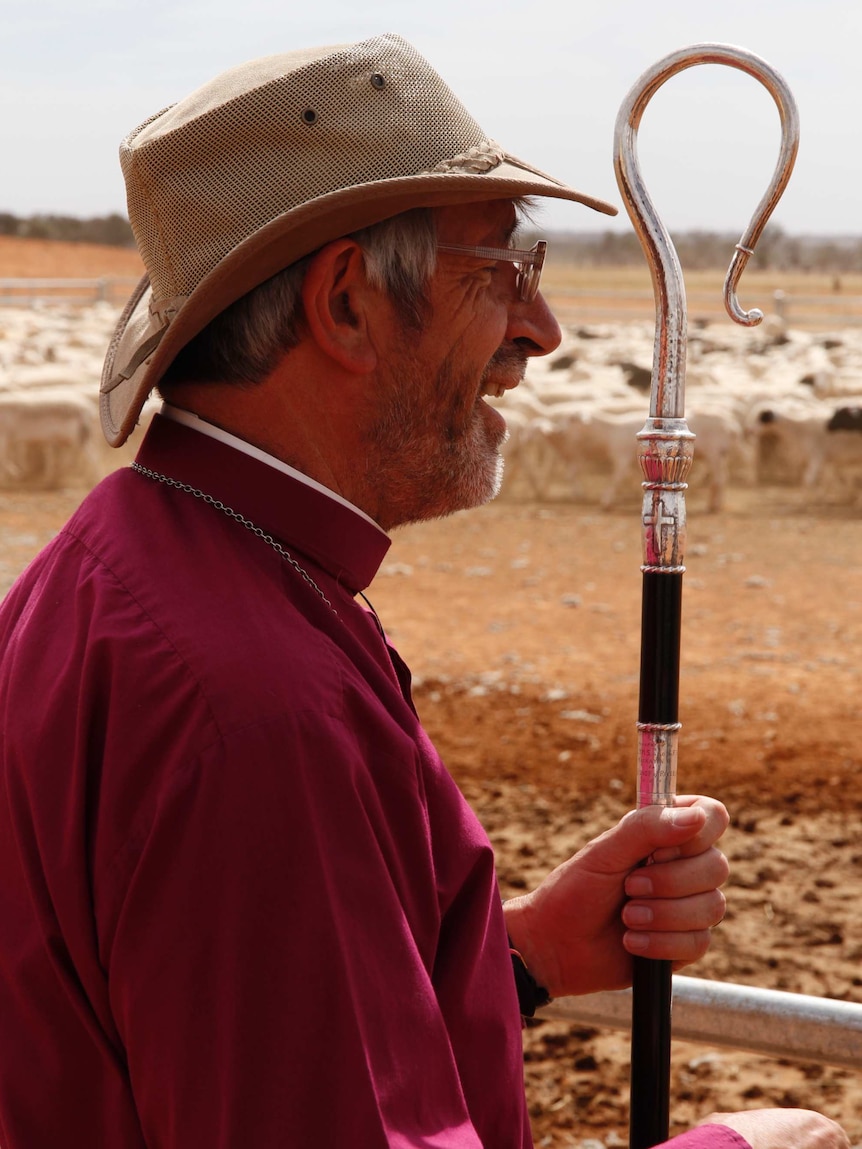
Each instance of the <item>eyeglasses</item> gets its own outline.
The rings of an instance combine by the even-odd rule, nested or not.
[[[531,250],[505,249],[442,243],[437,244],[437,250],[451,253],[468,255],[480,259],[513,262],[517,269],[517,278],[516,282],[520,299],[528,304],[533,301],[537,295],[548,242],[541,240]]]

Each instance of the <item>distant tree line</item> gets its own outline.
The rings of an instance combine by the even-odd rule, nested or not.
[[[756,265],[759,269],[796,270],[839,274],[862,272],[862,237],[810,237],[788,235],[779,226],[769,225],[757,243]],[[0,235],[134,247],[134,238],[127,218],[119,213],[89,218],[48,214],[20,217],[8,212],[0,212]],[[633,231],[606,231],[599,233],[553,233],[552,258],[581,265],[606,267],[642,265],[644,258],[639,241]],[[727,267],[739,236],[705,231],[693,231],[671,235],[683,268],[699,270]]]
[[[48,214],[39,214],[26,217],[20,217],[8,212],[0,212],[0,235],[47,240],[101,244],[113,246],[134,247],[134,239],[128,220],[119,213],[90,218]]]
[[[758,269],[788,271],[793,270],[832,273],[862,272],[862,237],[823,237],[791,236],[775,225],[765,229],[757,244],[754,260]],[[633,231],[617,232],[609,230],[598,234],[577,234],[563,233],[553,235],[553,259],[589,266],[628,266],[643,263],[644,257],[639,240]],[[740,236],[736,235],[697,231],[671,235],[683,268],[705,270],[727,267]]]

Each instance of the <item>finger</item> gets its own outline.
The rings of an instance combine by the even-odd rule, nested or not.
[[[680,968],[702,958],[709,949],[711,938],[711,930],[705,929],[701,931],[667,932],[628,931],[623,934],[623,946],[632,955],[673,962],[674,968]]]
[[[724,804],[711,797],[699,795],[678,795],[675,800],[675,809],[695,808],[704,810],[706,817],[704,824],[697,834],[678,846],[681,855],[689,856],[712,845],[720,839],[729,826],[730,816]],[[667,860],[657,856],[656,861]]]
[[[730,868],[726,856],[714,846],[692,858],[682,858],[669,862],[656,863],[633,870],[625,880],[624,889],[627,896],[633,899],[676,898],[709,891],[722,886],[729,877]]]
[[[625,872],[640,864],[657,849],[664,847],[674,847],[696,836],[706,824],[708,815],[702,808],[694,807],[677,809],[652,806],[627,813],[617,825],[590,843],[581,853],[582,864],[595,872],[605,874]]]
[[[647,807],[638,813],[651,813],[653,819],[658,819],[659,835],[662,839],[651,853],[654,860],[661,861],[680,856],[691,856],[712,845],[722,837],[730,822],[729,814],[724,804],[710,797],[696,795],[683,795],[676,798],[673,806],[665,809],[658,807]],[[656,823],[646,820],[646,826],[654,827]],[[683,829],[689,829],[691,833],[684,833]],[[698,824],[697,817],[702,819]]]
[[[710,891],[689,897],[645,902],[635,901],[627,903],[620,912],[625,926],[634,931],[653,933],[699,932],[713,928],[723,920],[726,910],[726,899],[719,889]]]
[[[674,807],[647,806],[626,814],[617,825],[590,843],[579,855],[579,864],[584,870],[604,875],[623,873],[639,865],[657,851],[670,848],[672,857],[698,854],[711,845],[724,831],[730,819],[725,807],[714,799],[698,796],[684,795]]]

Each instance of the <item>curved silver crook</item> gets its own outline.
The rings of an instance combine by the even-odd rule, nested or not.
[[[717,63],[732,66],[750,74],[766,87],[778,106],[782,127],[782,143],[775,173],[735,251],[723,286],[726,309],[733,320],[749,327],[762,321],[763,313],[756,308],[746,312],[740,306],[735,292],[741,275],[768,220],[783,193],[792,172],[798,148],[799,118],[796,103],[784,79],[766,61],[740,48],[707,42],[682,49],[660,60],[641,76],[624,100],[617,117],[614,140],[614,165],[619,189],[650,266],[656,302],[657,317],[651,413],[652,417],[681,417],[683,410],[683,388],[687,315],[684,286],[678,257],[669,235],[658,216],[643,183],[637,157],[637,132],[644,109],[655,92],[674,74],[696,64]]]

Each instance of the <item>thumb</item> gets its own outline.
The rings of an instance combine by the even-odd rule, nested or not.
[[[658,849],[678,846],[696,836],[707,820],[707,813],[699,806],[675,807],[648,806],[625,815],[619,823],[591,843],[586,851],[590,868],[597,872],[609,874],[630,870],[641,863]]]

